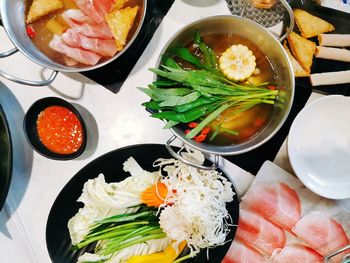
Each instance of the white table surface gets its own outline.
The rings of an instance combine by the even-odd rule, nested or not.
[[[46,248],[45,235],[46,221],[51,207],[58,193],[76,172],[89,162],[102,154],[123,146],[141,143],[165,143],[171,136],[171,132],[162,129],[163,123],[156,119],[152,119],[141,105],[148,98],[136,89],[139,85],[144,87],[151,81],[153,76],[147,69],[154,66],[161,50],[166,41],[178,30],[185,25],[200,18],[220,14],[230,14],[224,0],[176,0],[169,12],[160,25],[154,36],[118,94],[114,94],[99,85],[79,74],[60,74],[50,87],[32,87],[16,84],[0,77],[6,87],[0,87],[0,103],[4,108],[10,123],[10,128],[14,145],[14,167],[12,183],[5,207],[0,214],[0,244],[1,262],[11,263],[44,262],[51,262]],[[24,136],[22,125],[24,114],[33,102],[46,96],[58,96],[70,101],[82,110],[83,116],[87,123],[89,140],[87,149],[80,158],[70,161],[56,161],[45,158],[33,151],[29,146]],[[18,53],[9,58],[1,59],[0,68],[5,71],[28,79],[41,79],[41,74],[48,75],[48,71],[33,63],[22,54]],[[238,167],[225,161],[222,168],[227,171],[236,185],[240,194],[245,192],[254,177]],[[287,170],[289,166],[284,145],[276,158],[276,163]],[[0,34],[1,43],[0,51],[5,51],[12,46],[2,28]]]

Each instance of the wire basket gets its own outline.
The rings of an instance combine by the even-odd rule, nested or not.
[[[230,11],[233,15],[238,15],[252,20],[258,23],[264,27],[269,28],[283,22],[283,32],[281,36],[279,36],[279,40],[282,41],[285,39],[292,30],[294,25],[294,19],[293,12],[289,4],[284,0],[279,0],[269,9],[258,8],[253,5],[251,1],[245,0],[226,0],[228,7]]]

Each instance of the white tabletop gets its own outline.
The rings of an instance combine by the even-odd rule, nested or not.
[[[143,54],[125,82],[118,94],[114,94],[99,85],[79,74],[60,74],[50,87],[31,87],[17,84],[0,78],[7,88],[0,87],[0,103],[4,108],[10,123],[10,128],[14,145],[14,167],[12,183],[4,210],[0,214],[0,242],[1,262],[13,263],[42,262],[51,262],[46,248],[45,233],[46,221],[51,207],[58,193],[74,174],[86,164],[102,154],[123,146],[141,143],[165,143],[171,136],[170,131],[162,129],[163,123],[156,119],[152,119],[140,104],[148,99],[144,94],[138,91],[136,87],[145,86],[152,81],[152,74],[146,69],[154,66],[161,50],[166,41],[178,30],[185,25],[200,18],[220,14],[230,14],[224,0],[176,0],[169,12],[163,20]],[[24,114],[34,101],[46,96],[56,96],[61,97],[75,104],[82,112],[88,128],[89,141],[86,150],[82,156],[72,161],[56,161],[45,158],[33,151],[29,146],[24,136],[22,125]],[[47,76],[50,72],[33,63],[21,54],[17,53],[9,58],[1,59],[0,68],[5,71],[29,79],[41,79],[41,74]],[[244,193],[254,177],[236,166],[225,161],[222,168],[229,172],[237,187],[240,194]],[[0,52],[13,47],[1,28],[0,35],[1,43]],[[286,160],[286,153],[283,147],[276,161],[281,167],[289,169]]]

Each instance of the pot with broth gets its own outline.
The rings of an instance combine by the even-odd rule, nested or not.
[[[27,1],[26,15],[27,33],[37,48],[50,59],[60,64],[79,68],[83,68],[87,66],[93,66],[103,62],[111,58],[124,49],[125,45],[130,41],[140,24],[143,12],[143,0],[120,0],[116,1],[110,0],[56,0],[43,2],[39,0]]]
[[[4,28],[15,47],[10,50],[0,53],[0,57],[8,57],[19,51],[29,59],[47,69],[52,70],[51,76],[43,80],[31,80],[23,79],[0,70],[0,75],[5,78],[18,83],[33,86],[46,86],[53,82],[58,72],[80,72],[97,69],[115,60],[129,48],[139,33],[145,16],[147,0],[24,0],[2,0],[0,4],[0,11]]]
[[[292,102],[294,90],[294,78],[288,58],[280,43],[265,29],[252,21],[245,18],[230,16],[213,16],[196,21],[179,31],[166,45],[161,53],[156,68],[150,69],[155,75],[154,81],[146,88],[139,88],[152,99],[142,104],[152,113],[152,117],[161,119],[166,121],[165,128],[170,128],[175,135],[167,142],[167,148],[174,157],[186,161],[178,154],[171,150],[170,144],[177,138],[196,149],[208,153],[220,155],[232,155],[246,152],[259,146],[272,137],[282,125],[288,115]],[[215,168],[215,165],[209,168],[201,166],[200,168],[209,169]]]

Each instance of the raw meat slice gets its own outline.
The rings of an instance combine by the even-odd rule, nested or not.
[[[97,64],[101,57],[101,56],[93,52],[85,50],[79,49],[81,48],[76,48],[70,47],[64,43],[61,36],[55,35],[54,35],[53,39],[50,41],[49,46],[54,50],[58,52],[62,53],[71,58],[77,61],[87,65],[93,65]]]
[[[239,242],[234,240],[231,245],[229,249],[222,262],[220,263],[264,263],[268,261],[259,253],[259,252],[254,249],[247,246]]]
[[[312,248],[324,257],[344,247],[350,243],[343,228],[337,221],[325,214],[321,212],[312,212],[300,218],[300,220],[295,226],[292,231],[297,237],[304,241]],[[336,257],[333,261],[338,261]]]
[[[62,16],[68,25],[72,28],[78,31],[79,33],[89,37],[105,39],[113,39],[113,36],[105,21],[103,22],[98,24],[96,23],[87,16],[81,11],[77,9],[70,9],[63,12]]]
[[[283,249],[279,249],[273,252],[272,263],[323,263],[323,257],[317,253],[317,252],[310,248],[297,244],[286,245]]]
[[[253,247],[266,256],[271,256],[273,251],[277,248],[283,248],[286,242],[285,232],[280,228],[259,215],[249,211],[241,209],[240,214],[238,228],[236,234],[236,238],[244,243],[249,246]]]
[[[64,33],[62,34],[62,38],[65,43],[70,46],[73,47],[81,48],[92,51],[103,56],[106,56],[111,57],[117,52],[117,48],[114,40],[110,40],[94,38],[89,38],[81,34],[77,31],[74,29],[69,29]]]
[[[298,195],[295,190],[291,188],[284,183],[275,183],[273,184],[258,184],[251,188],[247,193],[242,199],[242,207],[258,213],[270,221],[279,226],[291,232],[291,230],[301,217],[301,204]]]
[[[93,20],[97,23],[101,23],[105,20],[104,16],[110,11],[114,2],[113,0],[75,0],[76,3],[79,8],[87,15]]]

